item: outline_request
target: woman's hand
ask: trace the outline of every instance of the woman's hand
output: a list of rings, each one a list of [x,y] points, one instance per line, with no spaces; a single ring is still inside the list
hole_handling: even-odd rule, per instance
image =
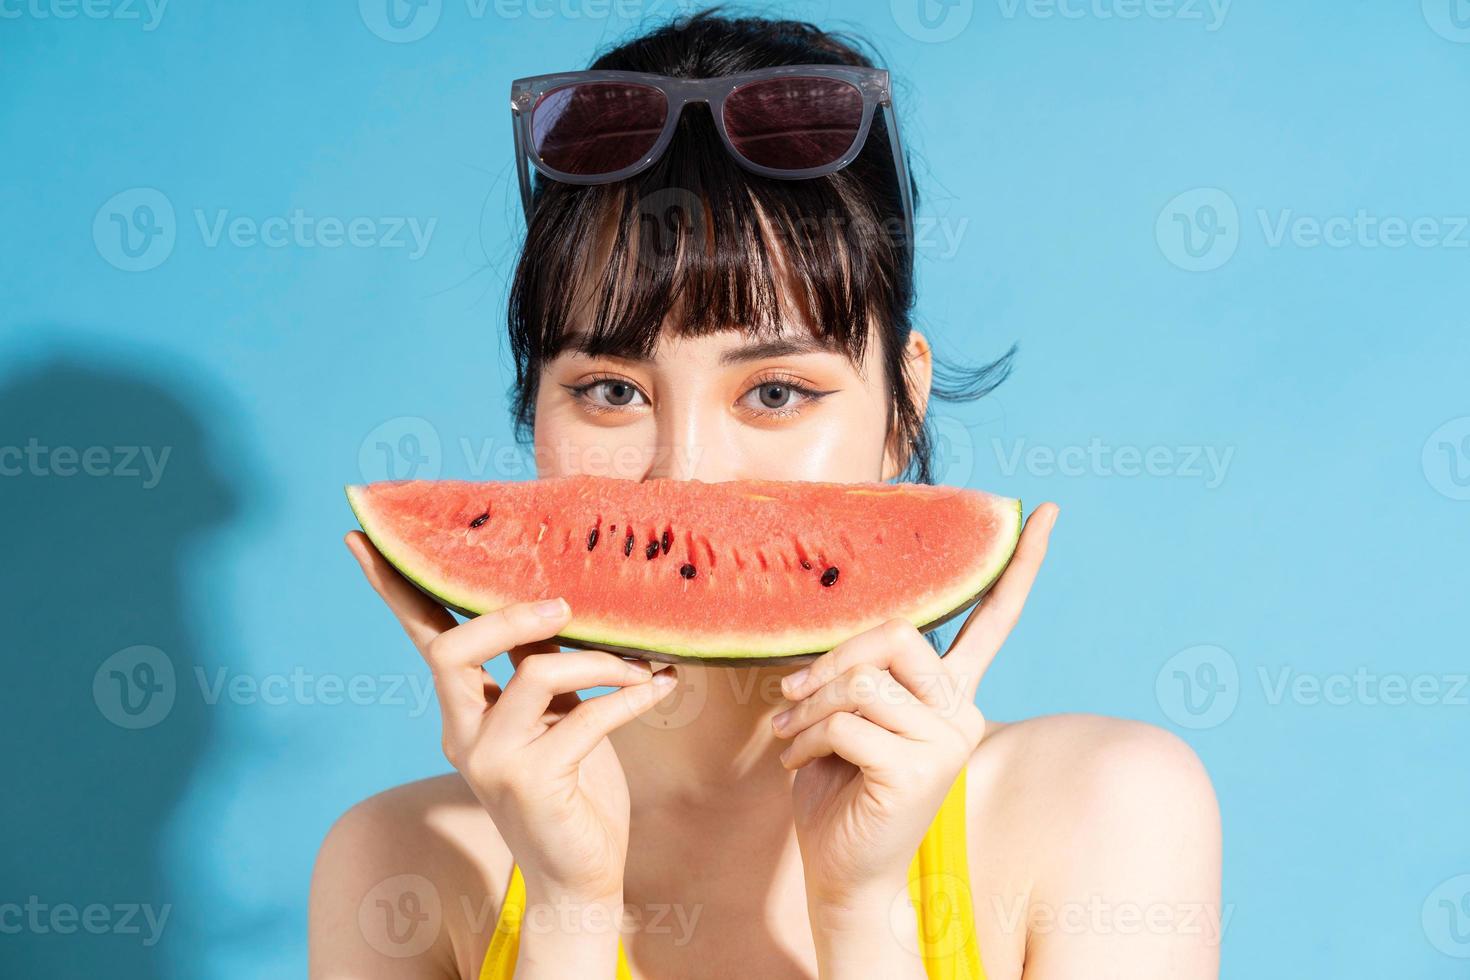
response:
[[[782,755],[783,766],[799,770],[793,788],[798,839],[804,864],[809,904],[815,916],[826,909],[839,916],[846,911],[885,922],[893,899],[906,889],[909,864],[944,798],[985,734],[985,720],[973,701],[981,679],[1017,621],[1043,559],[1058,508],[1046,502],[1028,518],[1013,559],[999,581],[966,620],[945,658],[940,658],[914,626],[898,619],[854,637],[783,679],[783,693],[795,706],[772,719],[777,736],[793,740]]]
[[[386,601],[430,667],[441,710],[443,751],[490,815],[520,867],[531,899],[620,903],[629,824],[629,800],[625,775],[605,735],[647,710],[674,688],[672,670],[654,676],[648,664],[594,651],[562,651],[547,640],[568,622],[570,610],[562,599],[512,605],[460,624],[444,609],[400,576],[361,532],[351,532],[346,542],[375,590]],[[503,691],[482,667],[484,662],[507,650],[516,669]],[[583,702],[575,692],[592,686],[617,686],[623,690]]]

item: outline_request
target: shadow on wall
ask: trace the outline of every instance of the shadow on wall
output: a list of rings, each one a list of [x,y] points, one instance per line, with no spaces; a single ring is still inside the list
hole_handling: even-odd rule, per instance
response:
[[[239,505],[222,473],[211,463],[213,442],[190,386],[117,364],[74,345],[0,379],[0,515],[4,515],[5,588],[0,593],[8,675],[0,689],[0,731],[7,749],[0,812],[0,976],[166,978],[182,960],[169,934],[186,915],[174,906],[164,871],[163,840],[173,811],[209,743],[211,722],[201,698],[187,696],[197,667],[211,659],[186,615],[182,573],[185,552],[200,535],[230,519]]]

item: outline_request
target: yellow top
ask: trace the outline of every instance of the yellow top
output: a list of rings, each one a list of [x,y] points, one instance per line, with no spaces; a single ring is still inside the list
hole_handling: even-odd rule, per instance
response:
[[[965,775],[962,769],[925,835],[908,871],[909,896],[917,915],[919,949],[929,980],[985,980],[975,930],[968,876]],[[480,973],[480,980],[513,980],[519,945],[519,929],[525,902],[524,884],[518,866],[513,865],[510,883]],[[623,946],[619,939],[616,980],[633,980]]]

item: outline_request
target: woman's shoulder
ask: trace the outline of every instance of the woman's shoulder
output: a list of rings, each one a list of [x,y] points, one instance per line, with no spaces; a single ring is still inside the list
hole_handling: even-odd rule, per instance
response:
[[[1081,713],[1065,713],[1039,716],[1014,722],[988,721],[986,734],[971,760],[969,774],[984,779],[1004,779],[1079,791],[1115,789],[1117,781],[1147,777],[1143,780],[1151,789],[1209,789],[1209,784],[1202,762],[1192,748],[1177,735],[1155,725],[1136,720]],[[1059,786],[1054,776],[1065,772],[1081,779],[1065,787]]]
[[[508,880],[511,854],[487,813],[457,772],[412,781],[377,793],[352,805],[335,821],[322,844],[321,857],[331,857],[335,850],[347,850],[358,864],[372,863],[388,869],[401,865],[432,877],[433,872],[464,867],[467,863],[477,869],[495,870],[504,864],[502,877]]]
[[[323,962],[357,962],[368,977],[386,965],[433,964],[452,976],[474,975],[485,939],[493,929],[514,859],[490,818],[457,773],[413,781],[375,794],[349,807],[333,824],[320,847],[312,877],[310,907],[313,960],[320,952]]]
[[[1145,722],[1087,714],[1056,714],[1007,723],[991,723],[967,770],[971,866],[989,885],[996,908],[977,909],[977,920],[988,924],[993,944],[1034,952],[1037,944],[1076,940],[1075,932],[1055,925],[1062,917],[1095,915],[1099,905],[1117,914],[1143,914],[1155,896],[1174,896],[1174,907],[1152,913],[1198,919],[1219,913],[1220,828],[1218,807],[1208,774],[1194,749],[1173,733]],[[1044,938],[1032,935],[1037,919],[1054,923]]]
[[[969,793],[978,818],[1021,821],[1023,827],[1075,830],[1074,840],[1112,834],[1114,845],[1148,832],[1143,841],[1159,839],[1150,834],[1164,824],[1178,832],[1210,833],[1219,817],[1210,779],[1197,753],[1177,735],[1146,722],[1088,714],[1055,714],[1006,723],[992,722],[968,766],[967,778],[978,788]],[[1047,850],[1055,851],[1058,842],[1052,839]]]

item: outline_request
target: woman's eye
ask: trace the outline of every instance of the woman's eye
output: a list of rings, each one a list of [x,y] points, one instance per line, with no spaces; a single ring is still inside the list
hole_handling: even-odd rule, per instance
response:
[[[828,392],[816,391],[794,383],[769,379],[750,389],[742,399],[742,404],[756,413],[770,415],[791,415],[801,411],[811,402],[818,400]]]
[[[576,391],[594,405],[602,407],[627,407],[640,403],[634,400],[642,397],[641,392],[630,383],[616,379],[603,379],[582,386]]]
[[[760,402],[767,408],[779,408],[786,407],[794,391],[784,384],[762,384],[758,389]]]
[[[830,392],[812,390],[795,383],[782,380],[766,380],[751,388],[742,396],[740,404],[748,410],[760,415],[771,416],[795,415],[806,407],[807,403],[816,401]],[[575,385],[565,385],[568,391],[590,411],[608,411],[647,406],[649,402],[640,389],[631,382],[617,378],[602,378]]]

